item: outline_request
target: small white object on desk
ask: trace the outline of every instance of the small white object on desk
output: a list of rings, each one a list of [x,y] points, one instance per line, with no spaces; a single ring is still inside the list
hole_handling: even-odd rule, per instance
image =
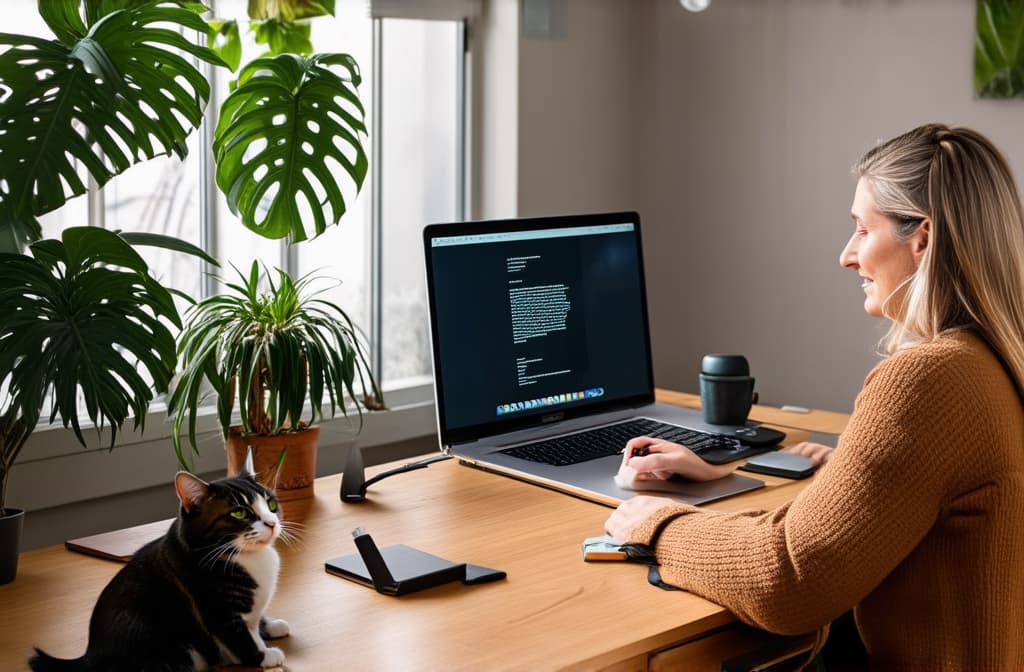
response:
[[[779,410],[798,413],[809,413],[810,409],[805,407],[793,405],[783,405]]]

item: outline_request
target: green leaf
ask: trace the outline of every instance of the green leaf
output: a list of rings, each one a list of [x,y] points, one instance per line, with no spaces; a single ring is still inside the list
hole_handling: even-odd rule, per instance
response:
[[[79,0],[39,0],[38,5],[39,14],[58,39],[65,45],[72,45],[87,34],[87,28],[79,12],[80,4]]]
[[[251,20],[281,19],[288,21],[293,21],[335,14],[335,0],[248,0],[248,15]]]
[[[279,0],[280,18],[289,21],[293,21],[318,17],[323,16],[333,16],[335,13],[335,0]]]
[[[255,43],[267,45],[268,51],[266,55],[274,56],[286,53],[302,55],[310,55],[313,50],[311,39],[311,26],[306,22],[299,23],[272,18],[252,23]]]
[[[60,240],[40,240],[30,247],[31,256],[19,254],[0,254],[0,380],[8,381],[7,408],[29,426],[36,425],[45,395],[52,393],[53,407],[51,420],[59,416],[65,427],[70,427],[80,442],[85,443],[79,423],[79,391],[84,399],[85,413],[97,428],[110,428],[111,447],[124,423],[132,415],[135,426],[142,426],[155,390],[166,391],[176,361],[175,338],[165,324],[180,322],[169,293],[148,274],[147,266],[119,235],[96,227],[66,228]],[[139,373],[145,369],[153,383],[148,383]]]
[[[998,98],[1024,97],[1024,3],[1019,0],[977,0],[974,87],[975,94],[981,97]]]
[[[327,396],[332,417],[337,409],[346,412],[345,396],[359,408],[354,385],[356,378],[369,383],[366,390],[379,393],[365,355],[365,350],[349,317],[335,305],[317,298],[308,275],[295,280],[279,269],[273,272],[254,263],[247,275],[235,269],[241,281],[226,285],[226,293],[205,298],[187,311],[186,325],[179,340],[178,353],[182,366],[177,387],[168,400],[169,413],[174,419],[174,442],[180,461],[185,459],[180,445],[182,428],[189,427],[188,438],[195,450],[194,422],[200,403],[198,392],[204,379],[209,381],[217,396],[218,419],[225,434],[228,430],[233,404],[237,401],[243,429],[248,433],[276,434],[299,429],[306,402],[311,405],[310,425],[324,417],[321,407]]]
[[[232,72],[236,71],[241,63],[242,47],[238,24],[236,20],[210,20],[208,22],[212,30],[208,37],[207,46],[224,60]]]
[[[62,206],[67,199],[83,194],[86,188],[76,161],[101,185],[137,162],[172,152],[181,154],[185,138],[199,124],[210,93],[207,81],[192,63],[192,57],[219,65],[225,65],[214,52],[189,42],[177,31],[184,29],[208,32],[208,25],[192,11],[171,3],[136,2],[134,8],[115,11],[98,19],[85,36],[72,45],[27,36],[0,34],[0,44],[12,47],[0,54],[0,89],[10,92],[0,103],[0,164],[7,168],[0,192],[0,240],[39,238],[33,218]]]
[[[339,221],[347,208],[338,179],[344,178],[359,192],[369,166],[361,137],[365,135],[364,111],[355,89],[361,81],[356,61],[345,54],[321,54],[306,58],[285,54],[276,57],[256,59],[240,72],[238,88],[223,103],[213,145],[216,164],[216,180],[232,212],[240,216],[245,226],[268,239],[288,238],[294,243],[316,236]]]
[[[152,246],[194,256],[213,266],[219,266],[219,262],[202,249],[197,246],[172,236],[146,232],[134,232],[118,231],[119,236],[133,246]]]

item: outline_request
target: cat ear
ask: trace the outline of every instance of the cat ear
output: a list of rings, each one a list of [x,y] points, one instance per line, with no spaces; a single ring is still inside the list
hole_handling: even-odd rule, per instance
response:
[[[182,471],[177,473],[175,480],[175,486],[177,494],[182,506],[186,512],[191,511],[193,507],[203,503],[207,499],[209,492],[209,487],[207,483],[195,476],[187,472]]]
[[[255,472],[253,458],[253,452],[251,447],[246,447],[246,457],[240,473],[249,475],[255,478]]]

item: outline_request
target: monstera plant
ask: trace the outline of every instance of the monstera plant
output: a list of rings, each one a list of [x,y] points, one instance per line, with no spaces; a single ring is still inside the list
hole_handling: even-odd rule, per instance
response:
[[[140,242],[201,255],[197,248],[161,235],[70,229],[58,240],[43,240],[39,218],[86,192],[89,179],[100,188],[135,164],[162,155],[185,156],[187,137],[201,124],[212,86],[196,63],[229,66],[215,48],[190,40],[192,34],[214,41],[218,34],[204,18],[206,6],[185,0],[38,0],[38,12],[54,35],[51,39],[0,33],[0,247],[3,275],[0,290],[0,513],[11,466],[50,398],[51,421],[59,415],[80,439],[78,394],[91,421],[109,428],[112,442],[131,411],[140,426],[154,391],[163,391],[175,363],[169,326],[181,326],[167,290],[155,280],[131,246]],[[219,116],[214,147],[217,180],[231,208],[246,225],[265,236],[300,241],[339,221],[345,210],[340,179],[361,188],[367,163],[360,136],[366,133],[356,88],[360,81],[358,67],[349,56],[278,54],[259,58],[244,67]],[[309,0],[251,0],[250,5],[273,5],[277,14],[264,17],[264,41],[288,45],[288,20],[301,16],[287,8],[305,3],[321,14],[328,3]],[[149,370],[149,380],[130,374],[132,366]]]
[[[0,186],[0,250],[19,251],[42,236],[37,217],[61,207],[68,199],[85,193],[86,185],[76,163],[79,162],[100,187],[133,164],[163,154],[183,155],[186,136],[199,125],[210,91],[209,83],[182,53],[211,63],[224,64],[211,50],[194,44],[167,25],[206,32],[209,28],[188,2],[86,1],[81,9],[74,0],[39,0],[39,12],[56,36],[56,40],[0,33],[0,48],[8,47],[0,56],[0,165],[4,170]]]
[[[364,111],[354,88],[361,82],[356,60],[346,54],[325,54],[302,57],[290,53],[255,60],[241,70],[236,88],[223,103],[213,146],[216,163],[216,183],[227,196],[229,205],[249,229],[271,239],[287,237],[294,243],[315,236],[340,219],[347,207],[335,174],[337,166],[348,174],[357,187],[362,185],[369,164],[358,135],[366,131],[362,118]],[[306,230],[305,221],[312,220],[312,232]],[[332,67],[340,68],[346,75],[339,75]]]

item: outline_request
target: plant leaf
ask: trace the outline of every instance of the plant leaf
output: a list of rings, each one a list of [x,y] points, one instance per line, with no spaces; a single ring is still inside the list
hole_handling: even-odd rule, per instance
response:
[[[166,235],[147,232],[134,232],[118,231],[119,236],[133,246],[150,246],[182,253],[197,257],[214,266],[219,266],[219,262],[205,251],[197,246],[175,237]]]
[[[210,20],[208,22],[212,30],[208,37],[207,46],[221,57],[232,72],[236,72],[241,62],[242,47],[238,24],[236,20]]]
[[[86,35],[87,28],[79,12],[80,0],[46,0],[38,2],[38,10],[41,17],[57,38],[65,45],[72,45]]]
[[[180,460],[184,459],[180,444],[182,431],[188,415],[188,439],[195,450],[194,424],[199,402],[197,392],[203,379],[209,380],[217,395],[218,419],[225,434],[228,430],[236,385],[243,432],[276,434],[300,429],[301,416],[307,402],[311,405],[310,425],[322,419],[325,394],[330,403],[330,416],[338,409],[346,413],[345,394],[362,414],[353,384],[357,377],[374,399],[380,396],[357,331],[348,316],[335,304],[316,298],[318,292],[309,290],[311,275],[295,280],[277,268],[276,273],[253,262],[248,276],[235,269],[241,282],[225,286],[228,292],[203,299],[186,312],[186,326],[179,340],[178,352],[182,367],[178,384],[168,401],[169,412],[175,421],[174,442]],[[269,292],[259,293],[260,287],[269,287]]]
[[[1024,3],[1019,0],[977,0],[974,83],[975,94],[981,97],[997,98],[1024,97]]]
[[[284,53],[273,58],[259,58],[242,69],[237,89],[223,103],[213,145],[217,185],[225,193],[230,210],[240,216],[246,227],[269,239],[288,237],[294,243],[321,234],[328,225],[337,224],[347,209],[338,179],[345,176],[358,192],[365,178],[368,162],[360,137],[366,134],[363,109],[355,89],[361,81],[356,61],[346,54],[321,54],[306,58]]]
[[[263,20],[273,18],[291,21],[335,14],[335,0],[248,0],[248,17],[253,20]]]
[[[294,22],[273,18],[260,21],[254,21],[252,27],[255,43],[267,45],[268,50],[265,56],[274,56],[286,53],[296,54],[305,56],[311,54],[313,50],[311,39],[311,26],[306,22]]]
[[[0,55],[0,90],[9,93],[0,99],[0,163],[8,167],[0,187],[0,225],[15,230],[0,232],[0,239],[38,238],[33,218],[62,206],[67,199],[84,193],[86,188],[75,162],[79,162],[101,186],[134,163],[172,152],[183,154],[184,139],[199,123],[209,95],[209,84],[188,58],[181,57],[180,53],[219,65],[225,65],[214,52],[189,42],[177,30],[183,28],[207,33],[209,26],[192,11],[171,3],[149,2],[128,3],[136,6],[100,17],[85,36],[72,45],[26,36],[0,33],[0,44],[12,47]]]
[[[71,428],[80,442],[85,443],[78,420],[80,413],[78,393],[82,393],[86,414],[97,428],[109,426],[111,446],[130,415],[136,426],[142,426],[154,391],[165,391],[176,363],[175,339],[164,322],[178,323],[179,319],[168,292],[151,277],[144,262],[119,235],[97,227],[73,227],[65,230],[61,240],[42,240],[29,247],[32,255],[0,254],[0,377],[8,383],[8,406],[31,427],[37,422],[45,394],[52,390],[53,407],[51,420],[59,415],[64,426]],[[153,382],[147,382],[138,371],[145,369]]]

